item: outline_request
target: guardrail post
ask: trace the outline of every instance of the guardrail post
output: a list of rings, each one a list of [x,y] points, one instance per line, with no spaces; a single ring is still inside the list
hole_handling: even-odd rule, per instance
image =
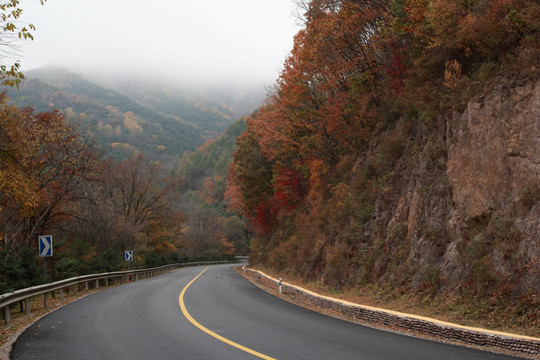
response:
[[[62,303],[64,300],[64,290],[62,287],[60,290],[60,299]]]
[[[4,306],[3,310],[4,314],[4,321],[6,325],[10,324],[10,305],[6,305],[8,306]]]
[[[105,278],[105,287],[108,287],[109,286],[108,282],[109,284],[108,279],[109,278]]]
[[[25,300],[26,314],[29,315],[31,314],[31,311],[30,298],[26,298]]]
[[[96,280],[95,284],[96,286],[96,290],[99,289],[99,280],[100,279]]]
[[[85,283],[85,292],[88,292],[89,290],[89,284],[87,280]]]
[[[48,307],[48,292],[44,293],[44,307],[47,311]]]
[[[73,295],[76,296],[77,294],[77,288],[78,284],[74,284],[73,287]]]

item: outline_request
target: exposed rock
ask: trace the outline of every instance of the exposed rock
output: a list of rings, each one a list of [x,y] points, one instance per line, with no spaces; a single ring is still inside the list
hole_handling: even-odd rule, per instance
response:
[[[407,163],[396,172],[398,180],[394,185],[392,198],[376,202],[373,217],[378,232],[364,233],[374,241],[384,233],[386,244],[392,244],[389,251],[375,263],[375,273],[379,275],[379,281],[385,281],[396,276],[395,272],[406,267],[408,275],[399,274],[415,291],[429,285],[441,291],[461,291],[467,282],[477,292],[489,293],[503,287],[512,287],[512,293],[518,297],[531,289],[540,292],[540,81],[529,80],[521,85],[502,81],[491,90],[470,100],[462,114],[455,113],[449,118],[437,117],[436,131],[423,129],[420,124],[409,148],[421,146],[421,151],[413,150],[403,157]],[[401,226],[407,230],[400,243],[395,241],[395,232]],[[405,248],[407,253],[403,259],[399,253]],[[388,133],[389,138],[395,137],[396,133]]]
[[[449,124],[450,145],[448,151],[447,173],[453,192],[453,199],[457,207],[461,209],[466,217],[476,217],[492,209],[511,211],[519,200],[520,194],[527,185],[540,182],[540,86],[531,80],[523,86],[511,89],[496,89],[479,103],[477,98],[470,101],[464,113],[458,118],[454,118]]]

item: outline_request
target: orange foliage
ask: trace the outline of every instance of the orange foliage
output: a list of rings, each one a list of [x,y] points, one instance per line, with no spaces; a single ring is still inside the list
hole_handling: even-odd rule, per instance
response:
[[[294,46],[274,87],[263,105],[246,121],[247,129],[239,138],[227,185],[227,200],[237,210],[241,209],[258,234],[257,251],[265,248],[264,240],[275,239],[280,222],[290,224],[293,217],[304,216],[297,209],[319,215],[323,203],[335,203],[337,208],[344,205],[339,198],[349,201],[351,189],[339,172],[340,162],[346,158],[356,158],[379,132],[399,116],[408,115],[401,111],[410,105],[412,113],[421,113],[428,108],[435,108],[441,104],[441,93],[459,90],[484,62],[495,62],[509,49],[515,49],[525,38],[537,36],[540,13],[538,1],[528,0],[459,1],[455,0],[402,0],[391,2],[375,0],[360,1],[348,0],[312,0],[304,3],[305,27],[294,37]],[[345,194],[336,191],[342,184]]]
[[[50,224],[64,221],[71,216],[71,203],[80,197],[85,186],[97,179],[98,163],[91,149],[87,147],[78,131],[66,121],[64,115],[56,111],[36,114],[30,109],[21,109],[6,104],[3,95],[0,102],[0,184],[0,234],[9,246],[28,245],[35,241],[37,232],[47,228]]]
[[[236,251],[233,241],[228,241],[225,235],[226,234],[221,233],[221,237],[222,253],[225,255],[233,255]]]
[[[236,174],[234,168],[234,164],[232,161],[229,165],[229,169],[224,196],[227,206],[227,212],[234,212],[241,213],[244,211],[244,207],[242,199],[242,194],[238,185],[237,186]]]

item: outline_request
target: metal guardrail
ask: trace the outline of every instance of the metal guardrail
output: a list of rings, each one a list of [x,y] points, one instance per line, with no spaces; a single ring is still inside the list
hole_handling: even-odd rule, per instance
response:
[[[68,289],[72,287],[74,295],[78,292],[80,284],[85,284],[85,291],[89,291],[89,284],[94,281],[96,289],[99,288],[100,282],[104,283],[105,288],[109,286],[109,278],[116,284],[118,279],[125,282],[134,281],[155,276],[174,269],[185,267],[206,265],[231,264],[242,262],[242,258],[237,261],[215,261],[203,262],[181,263],[166,265],[161,267],[127,271],[123,271],[95,274],[75,277],[47,284],[32,287],[18,290],[0,295],[0,308],[3,308],[4,317],[4,321],[7,326],[10,322],[11,305],[25,300],[26,315],[31,313],[30,299],[40,295],[44,295],[44,307],[48,310],[48,294],[60,289],[60,298],[62,302],[64,298],[64,289]]]

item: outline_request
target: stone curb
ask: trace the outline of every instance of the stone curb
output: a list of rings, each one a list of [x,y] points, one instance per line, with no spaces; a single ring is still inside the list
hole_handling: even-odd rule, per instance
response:
[[[347,301],[321,295],[286,282],[282,282],[282,290],[299,295],[315,305],[330,309],[369,323],[395,327],[401,330],[410,331],[436,338],[441,340],[452,341],[470,345],[510,351],[535,359],[540,359],[540,338],[531,337],[464,326],[452,323],[440,321],[435,319],[352,303]],[[274,283],[277,287],[280,281],[258,270],[246,268],[244,270],[253,273]]]

